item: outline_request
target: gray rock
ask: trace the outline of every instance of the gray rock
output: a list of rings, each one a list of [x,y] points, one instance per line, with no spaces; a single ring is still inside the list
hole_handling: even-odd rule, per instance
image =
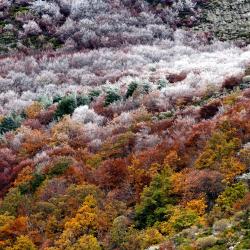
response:
[[[242,83],[250,83],[250,75],[246,75],[248,76],[243,77],[242,81],[244,82]]]

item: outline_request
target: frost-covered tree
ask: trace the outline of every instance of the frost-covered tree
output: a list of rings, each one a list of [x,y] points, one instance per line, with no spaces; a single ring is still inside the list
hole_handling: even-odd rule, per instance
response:
[[[72,119],[77,122],[79,122],[85,124],[91,122],[91,123],[95,123],[99,125],[102,125],[104,118],[101,116],[95,113],[96,112],[92,109],[88,109],[90,108],[86,105],[84,106],[80,106],[77,108],[75,110],[72,116]]]
[[[25,35],[39,35],[37,34],[41,33],[41,29],[40,28],[36,22],[32,20],[31,19],[28,23],[23,25],[23,30],[24,28]]]

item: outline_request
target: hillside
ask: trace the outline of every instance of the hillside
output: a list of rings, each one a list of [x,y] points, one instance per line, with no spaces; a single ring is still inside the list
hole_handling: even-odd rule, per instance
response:
[[[247,0],[147,0],[0,0],[0,250],[162,250],[245,250],[250,249],[250,40],[250,6]]]

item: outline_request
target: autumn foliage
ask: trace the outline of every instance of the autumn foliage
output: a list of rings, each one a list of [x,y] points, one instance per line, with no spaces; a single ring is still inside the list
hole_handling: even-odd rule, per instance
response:
[[[143,250],[155,248],[162,250],[220,250],[230,249],[239,250],[249,248],[250,182],[250,61],[249,46],[244,46],[243,40],[237,43],[213,40],[210,33],[198,32],[190,27],[202,25],[203,13],[215,1],[191,0],[148,1],[140,0],[74,0],[14,1],[0,0],[0,250]],[[218,17],[211,14],[211,23]],[[2,41],[10,44],[2,47]]]

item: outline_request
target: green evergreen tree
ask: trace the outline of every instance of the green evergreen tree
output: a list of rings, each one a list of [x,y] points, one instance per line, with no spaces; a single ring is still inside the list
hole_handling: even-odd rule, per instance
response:
[[[144,188],[142,195],[140,204],[136,206],[136,226],[139,228],[144,228],[148,226],[152,226],[156,221],[162,221],[167,219],[169,210],[168,207],[176,203],[176,198],[171,193],[171,185],[169,177],[170,177],[170,169],[164,169],[161,173],[156,175],[151,182],[149,186]]]

